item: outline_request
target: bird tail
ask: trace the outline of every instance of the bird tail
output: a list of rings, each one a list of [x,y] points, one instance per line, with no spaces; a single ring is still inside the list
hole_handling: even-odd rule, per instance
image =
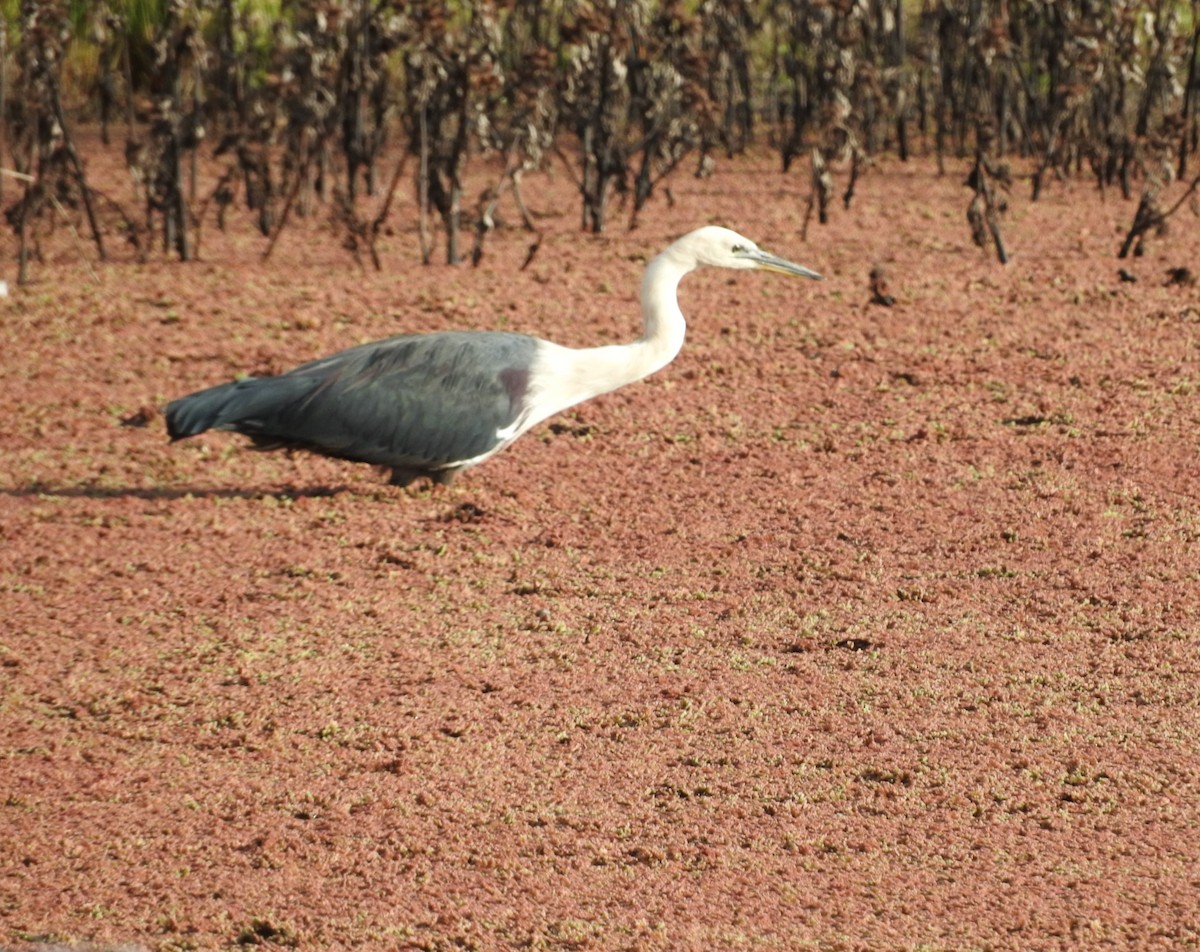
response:
[[[172,440],[179,440],[200,434],[210,429],[231,430],[250,436],[266,448],[291,443],[290,426],[286,421],[287,414],[311,394],[316,382],[313,378],[289,373],[275,377],[251,377],[201,390],[168,403],[164,411],[168,433]]]
[[[169,436],[174,441],[197,435],[228,421],[227,417],[230,406],[236,399],[237,381],[211,387],[174,400],[166,406],[164,412]]]

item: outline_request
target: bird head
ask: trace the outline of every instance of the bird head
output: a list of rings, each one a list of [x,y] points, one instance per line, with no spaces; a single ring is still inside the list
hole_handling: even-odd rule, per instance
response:
[[[822,276],[813,270],[769,253],[761,249],[752,241],[729,229],[717,226],[705,226],[690,233],[677,240],[667,251],[681,263],[688,267],[711,266],[738,269],[760,269],[820,280]]]

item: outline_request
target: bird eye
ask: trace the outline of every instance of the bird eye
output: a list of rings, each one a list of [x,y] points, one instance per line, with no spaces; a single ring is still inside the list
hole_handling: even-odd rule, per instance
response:
[[[735,244],[732,248],[732,253],[736,255],[739,254],[744,254],[748,251],[745,246],[740,244]]]

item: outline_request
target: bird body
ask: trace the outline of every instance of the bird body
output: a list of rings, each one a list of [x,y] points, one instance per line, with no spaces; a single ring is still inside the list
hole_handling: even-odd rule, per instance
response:
[[[631,343],[574,349],[523,334],[493,331],[453,331],[397,336],[358,346],[301,365],[279,376],[251,377],[202,390],[171,402],[165,410],[169,435],[175,441],[212,429],[232,430],[250,437],[259,448],[299,447],[329,456],[391,468],[393,484],[404,485],[421,476],[446,484],[460,471],[483,462],[540,422],[576,404],[648,376],[673,360],[683,345],[687,326],[675,294],[681,277],[702,265],[765,269],[817,278],[816,272],[768,254],[734,232],[710,225],[682,237],[648,264],[641,287],[644,334]]]
[[[522,433],[537,339],[516,333],[463,331],[418,335],[402,335],[359,346],[301,365],[279,376],[245,378],[195,393],[169,404],[166,413],[169,435],[176,440],[210,429],[231,429],[250,437],[261,450],[288,447],[308,449],[329,456],[392,468],[396,483],[407,482],[419,475],[452,479],[451,471],[482,461]]]

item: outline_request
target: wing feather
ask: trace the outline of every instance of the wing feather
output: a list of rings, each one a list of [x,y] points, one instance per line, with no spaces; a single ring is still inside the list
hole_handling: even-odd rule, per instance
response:
[[[225,401],[207,425],[242,432],[264,443],[302,447],[339,458],[415,470],[434,470],[482,457],[502,447],[527,412],[528,382],[539,342],[529,336],[499,332],[449,332],[423,335],[403,335],[356,347],[301,365],[279,377],[251,378],[187,397],[168,408],[168,417],[196,415],[186,402],[204,397],[215,407],[219,395]]]

